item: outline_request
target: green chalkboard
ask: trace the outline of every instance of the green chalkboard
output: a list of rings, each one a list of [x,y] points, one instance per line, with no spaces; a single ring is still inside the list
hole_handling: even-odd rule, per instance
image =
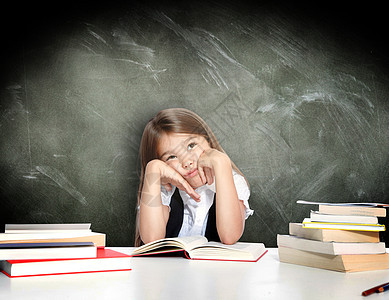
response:
[[[296,205],[297,198],[315,201],[389,202],[389,120],[387,59],[380,40],[380,22],[366,24],[354,21],[363,15],[363,9],[347,14],[330,6],[317,8],[262,4],[247,5],[224,2],[182,2],[178,5],[159,3],[100,5],[68,3],[63,9],[56,8],[44,13],[40,5],[21,8],[19,18],[10,18],[4,21],[4,46],[0,116],[1,223],[42,223],[91,222],[93,231],[106,233],[108,246],[131,246],[133,242],[138,178],[138,147],[144,124],[159,110],[170,107],[183,107],[193,110],[206,120],[229,155],[246,176],[251,186],[250,206],[256,212],[247,221],[243,240],[264,242],[268,247],[275,246],[277,233],[288,233],[288,222],[300,222],[314,207]]]

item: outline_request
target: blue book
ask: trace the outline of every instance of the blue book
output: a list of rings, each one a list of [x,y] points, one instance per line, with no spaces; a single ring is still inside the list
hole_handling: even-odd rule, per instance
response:
[[[0,244],[0,260],[31,259],[56,259],[79,258],[95,258],[97,254],[97,248],[93,242],[48,242],[46,243],[8,243]]]

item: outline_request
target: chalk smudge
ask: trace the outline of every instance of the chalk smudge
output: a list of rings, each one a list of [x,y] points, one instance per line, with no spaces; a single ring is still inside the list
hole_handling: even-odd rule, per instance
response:
[[[151,62],[154,58],[155,50],[137,43],[134,40],[127,32],[119,28],[114,29],[113,32],[107,32],[89,24],[85,24],[87,33],[80,42],[80,45],[85,49],[93,56],[99,56],[112,59],[113,61],[129,63],[140,68],[144,71],[151,74],[151,76],[160,86],[159,75],[167,70],[165,69],[155,70]],[[94,74],[94,79],[105,79],[112,78],[112,75],[108,74],[100,74],[98,75]]]
[[[185,29],[165,14],[160,12],[151,13],[153,18],[167,28],[173,31],[178,36],[184,39],[186,43],[185,45],[193,49],[194,52],[200,63],[201,71],[201,76],[208,84],[212,82],[220,88],[224,88],[229,90],[234,87],[232,85],[238,85],[236,83],[231,75],[231,71],[235,71],[238,74],[236,78],[242,78],[254,80],[255,76],[244,66],[236,60],[229,48],[215,35],[203,29],[195,28]]]
[[[306,199],[310,200],[313,199],[317,199],[317,195],[320,194],[321,190],[325,188],[326,187],[326,183],[328,183],[330,178],[334,175],[337,169],[337,164],[334,164],[329,166],[313,177],[311,181],[307,182],[306,183],[302,188],[299,193],[297,198],[300,199]]]
[[[81,204],[86,205],[88,204],[84,196],[79,192],[76,189],[71,182],[67,179],[63,173],[56,169],[49,166],[37,166],[36,168],[38,171],[52,180],[61,188],[65,190],[67,192],[74,198],[80,202]]]

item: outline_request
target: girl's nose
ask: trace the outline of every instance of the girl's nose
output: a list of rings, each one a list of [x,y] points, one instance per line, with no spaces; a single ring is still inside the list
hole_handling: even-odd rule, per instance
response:
[[[193,167],[193,161],[191,160],[185,160],[182,164],[183,168],[185,169],[189,169]]]

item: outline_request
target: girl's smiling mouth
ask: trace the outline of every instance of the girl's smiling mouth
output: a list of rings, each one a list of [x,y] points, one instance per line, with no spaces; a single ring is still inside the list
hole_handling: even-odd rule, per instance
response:
[[[197,175],[198,174],[198,170],[197,168],[191,171],[185,175],[183,176],[187,178],[191,178]]]

